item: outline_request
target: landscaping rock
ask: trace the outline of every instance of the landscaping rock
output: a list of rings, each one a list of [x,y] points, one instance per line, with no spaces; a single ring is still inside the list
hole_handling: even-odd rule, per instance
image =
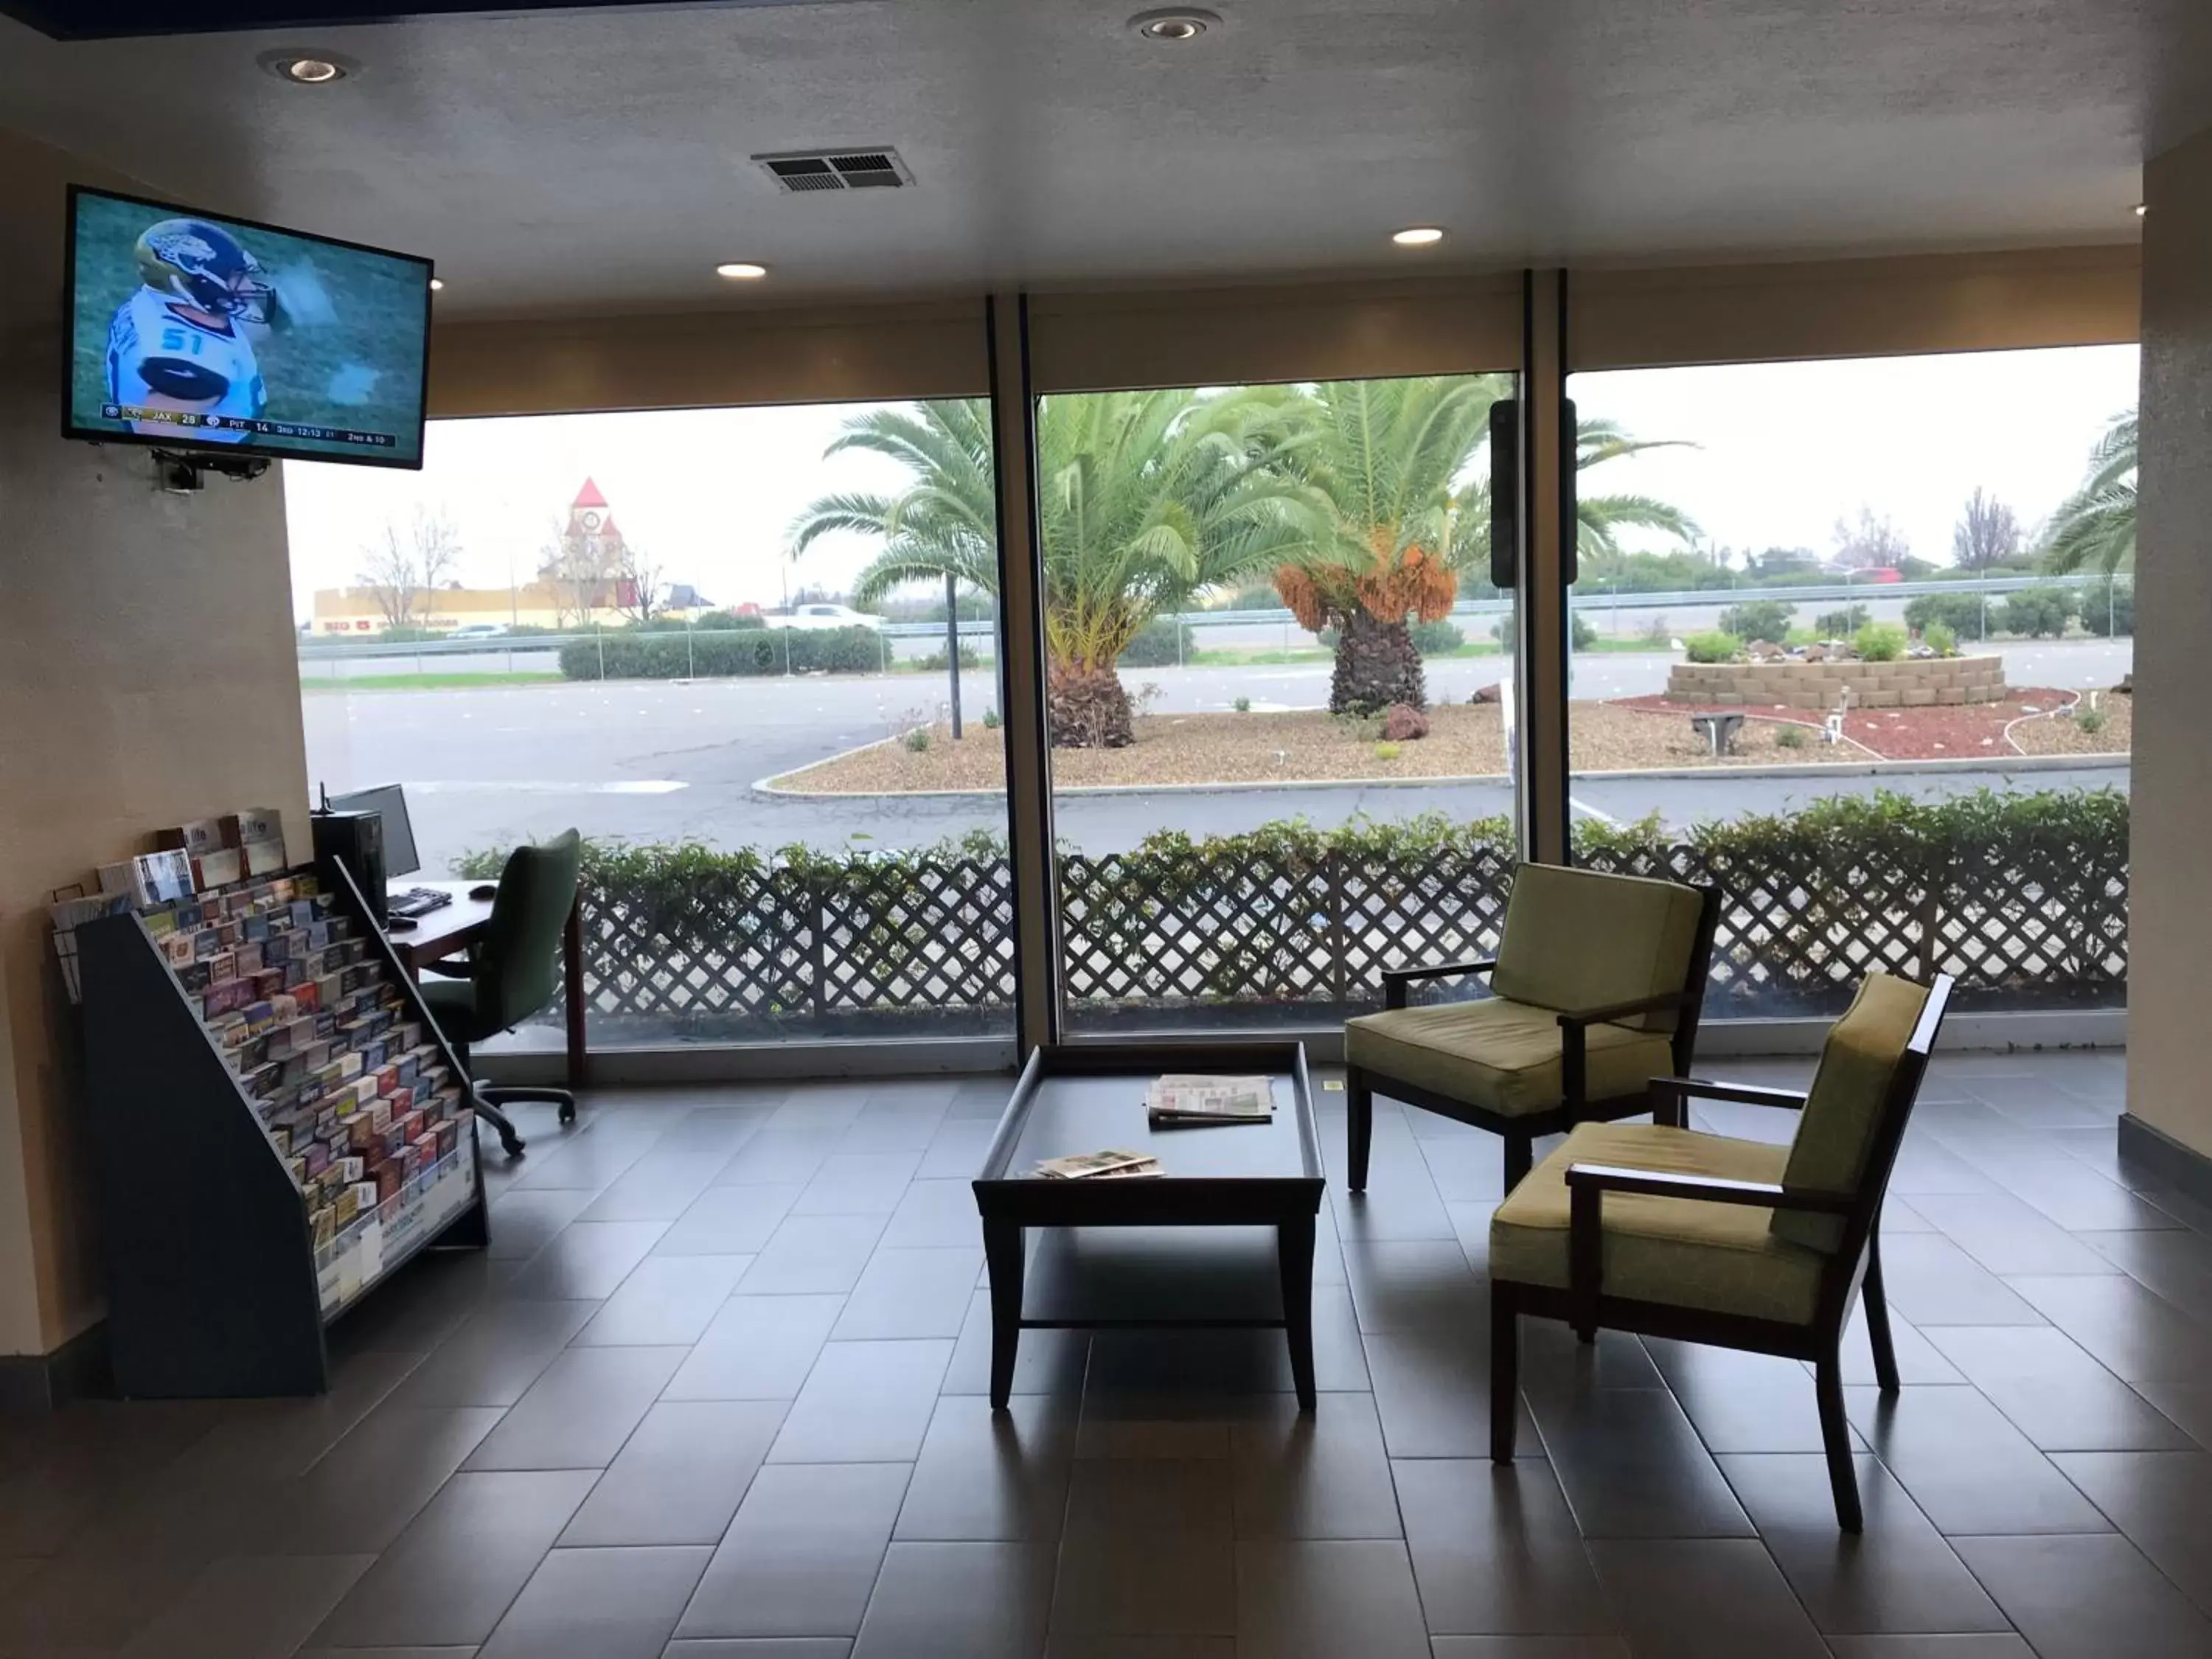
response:
[[[1430,731],[1430,722],[1425,714],[1408,703],[1393,703],[1385,713],[1382,734],[1384,741],[1395,743],[1426,738]]]
[[[1468,703],[1476,705],[1499,702],[1501,699],[1501,686],[1498,682],[1478,688],[1469,696]]]

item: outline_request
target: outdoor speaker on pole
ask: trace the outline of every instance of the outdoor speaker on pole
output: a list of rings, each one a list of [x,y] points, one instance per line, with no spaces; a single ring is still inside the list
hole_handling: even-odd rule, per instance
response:
[[[1520,459],[1519,401],[1501,398],[1490,408],[1489,447],[1491,466],[1490,495],[1490,571],[1492,585],[1503,590],[1516,586],[1519,527]]]
[[[1561,398],[1559,434],[1561,570],[1563,586],[1573,586],[1578,577],[1579,512],[1577,480],[1578,430],[1576,406],[1571,398]]]

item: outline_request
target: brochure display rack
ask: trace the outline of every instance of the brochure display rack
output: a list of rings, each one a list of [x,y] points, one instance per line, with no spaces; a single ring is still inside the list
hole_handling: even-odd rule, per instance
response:
[[[117,1386],[126,1397],[216,1397],[315,1394],[328,1386],[325,1327],[428,1244],[484,1245],[489,1230],[468,1079],[346,872],[336,866],[262,877],[84,922],[75,930],[84,1021],[86,1081],[108,1269],[109,1343]]]

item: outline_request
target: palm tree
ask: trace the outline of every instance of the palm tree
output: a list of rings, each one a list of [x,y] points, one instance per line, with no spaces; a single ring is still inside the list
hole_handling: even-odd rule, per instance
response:
[[[1577,551],[1586,560],[1621,553],[1614,532],[1624,527],[1656,529],[1689,544],[1702,532],[1695,520],[1675,507],[1653,497],[1628,494],[1583,497],[1578,493]],[[1614,420],[1594,416],[1577,420],[1577,467],[1578,484],[1582,474],[1609,460],[1658,448],[1684,447],[1684,441],[1634,439]]]
[[[1486,437],[1492,405],[1510,394],[1511,380],[1503,376],[1430,376],[1390,380],[1325,382],[1313,387],[1306,398],[1312,441],[1289,451],[1285,465],[1326,496],[1334,509],[1337,532],[1302,559],[1287,562],[1275,573],[1276,590],[1305,629],[1339,630],[1330,703],[1332,712],[1370,715],[1394,703],[1425,704],[1424,664],[1410,632],[1413,621],[1437,621],[1449,613],[1459,587],[1453,486]]]
[[[1291,451],[1291,465],[1328,495],[1341,526],[1334,544],[1277,572],[1277,591],[1305,627],[1340,629],[1330,705],[1334,712],[1369,714],[1399,701],[1419,706],[1425,701],[1425,675],[1411,625],[1449,615],[1463,570],[1486,567],[1489,548],[1488,479],[1473,479],[1454,492],[1486,440],[1491,406],[1512,391],[1508,376],[1450,376],[1320,384],[1310,394],[1316,436],[1310,445]],[[1580,498],[1577,543],[1585,559],[1620,552],[1615,532],[1631,526],[1661,530],[1686,542],[1699,533],[1694,520],[1669,504],[1648,496],[1620,494]],[[1577,474],[1608,461],[1677,441],[1636,440],[1613,420],[1594,417],[1577,421]]]
[[[1039,403],[1036,440],[1049,719],[1053,743],[1066,747],[1120,746],[1133,740],[1130,704],[1115,668],[1120,654],[1147,622],[1204,588],[1224,584],[1302,554],[1331,529],[1325,501],[1279,464],[1297,442],[1294,392],[1264,386],[1205,397],[1194,391],[1121,392],[1045,398]],[[996,508],[988,406],[978,400],[950,400],[856,416],[829,450],[865,449],[898,459],[914,476],[898,495],[828,495],[805,512],[793,531],[794,556],[830,529],[873,532],[884,544],[855,581],[855,599],[867,604],[904,582],[950,575],[996,592]]]
[[[2041,558],[2048,569],[2069,573],[2094,565],[2108,577],[2122,567],[2131,568],[2135,557],[2138,450],[2138,416],[2131,409],[2114,417],[2092,452],[2091,471],[2086,481],[2057,510],[2045,533]]]

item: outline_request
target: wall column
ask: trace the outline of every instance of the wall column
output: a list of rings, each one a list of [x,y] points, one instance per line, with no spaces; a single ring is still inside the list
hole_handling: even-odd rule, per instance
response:
[[[2128,1115],[2120,1126],[2123,1149],[2152,1162],[2171,1180],[2212,1179],[2212,1068],[2207,1061],[2204,988],[2212,984],[2212,131],[2151,161],[2145,172],[2140,468],[2130,886]]]

